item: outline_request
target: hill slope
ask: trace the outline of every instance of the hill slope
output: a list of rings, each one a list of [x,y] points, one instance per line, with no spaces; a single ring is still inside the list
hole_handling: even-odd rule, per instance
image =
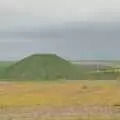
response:
[[[4,74],[5,79],[6,78],[22,79],[43,79],[41,80],[48,79],[80,79],[80,72],[76,66],[72,64],[68,61],[63,59],[56,55],[52,54],[37,54],[28,57],[22,60],[7,68]]]

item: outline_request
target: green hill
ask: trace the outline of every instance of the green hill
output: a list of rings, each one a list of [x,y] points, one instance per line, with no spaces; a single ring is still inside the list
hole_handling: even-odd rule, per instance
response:
[[[25,79],[29,80],[38,79],[45,80],[54,79],[52,80],[61,79],[80,79],[80,72],[77,66],[74,65],[70,62],[66,60],[65,60],[58,56],[53,54],[36,54],[31,56],[30,56],[12,65],[6,69],[4,74],[4,78],[15,79]]]
[[[120,76],[119,74],[111,73],[94,73],[93,71],[97,70],[95,65],[87,65],[75,64],[60,57],[56,55],[52,54],[36,54],[28,57],[27,57],[20,61],[16,62],[0,62],[0,80],[55,80],[59,79],[74,80],[85,80],[89,79],[93,80],[103,80],[107,79],[109,80],[113,80],[119,77]]]

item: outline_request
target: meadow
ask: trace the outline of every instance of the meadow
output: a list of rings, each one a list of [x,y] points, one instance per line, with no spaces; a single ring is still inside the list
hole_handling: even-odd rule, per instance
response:
[[[16,62],[8,62],[6,61],[0,62],[0,120],[120,120],[120,87],[119,74],[111,73],[93,73],[93,71],[96,71],[96,65],[87,65],[71,64],[71,62],[65,60],[55,55],[32,55],[20,61]]]
[[[86,80],[82,81],[74,80],[75,81],[70,80],[66,81],[62,80],[58,81],[54,81],[28,82],[0,82],[0,120],[119,120],[120,118],[120,84],[119,80],[109,80],[103,81],[105,80]]]

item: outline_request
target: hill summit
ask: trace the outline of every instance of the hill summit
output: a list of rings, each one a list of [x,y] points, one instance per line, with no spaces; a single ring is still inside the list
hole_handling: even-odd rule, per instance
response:
[[[15,79],[39,79],[43,80],[56,79],[79,79],[79,71],[75,65],[74,65],[70,62],[54,54],[35,54],[30,56],[29,56],[18,62],[14,64],[7,68],[4,75],[6,78]]]

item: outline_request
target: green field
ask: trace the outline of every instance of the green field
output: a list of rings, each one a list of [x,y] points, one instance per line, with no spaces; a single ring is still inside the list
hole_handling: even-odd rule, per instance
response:
[[[119,74],[108,72],[96,72],[96,65],[84,65],[73,63],[60,57],[56,55],[46,54],[36,54],[38,55],[33,55],[25,58],[19,61],[6,61],[0,62],[0,120],[120,120],[120,87]]]

